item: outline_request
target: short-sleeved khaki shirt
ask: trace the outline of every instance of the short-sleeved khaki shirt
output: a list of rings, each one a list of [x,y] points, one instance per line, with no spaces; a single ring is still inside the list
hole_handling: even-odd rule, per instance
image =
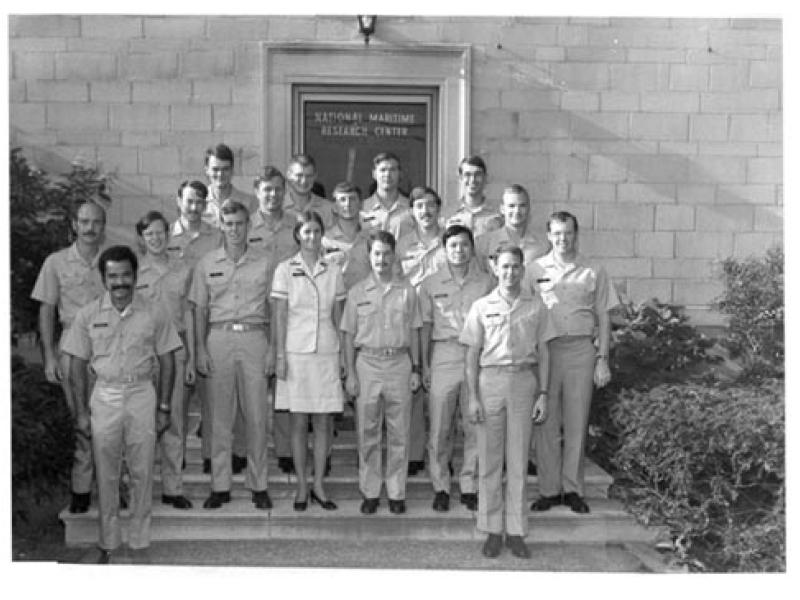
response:
[[[603,267],[589,262],[579,254],[572,263],[561,265],[556,262],[553,251],[536,260],[530,267],[529,274],[551,315],[551,319],[559,337],[566,336],[594,335],[598,313],[607,311],[619,304],[619,298],[609,276]]]
[[[333,210],[333,203],[317,195],[312,193],[309,201],[304,208],[300,208],[293,199],[288,189],[285,193],[283,207],[286,212],[296,216],[303,211],[310,210],[319,214],[323,222],[324,227],[327,232],[336,223],[336,217]]]
[[[523,253],[526,271],[535,259],[547,253],[550,249],[549,241],[541,239],[531,233],[529,227],[522,239],[515,241],[507,227],[503,227],[478,236],[475,241],[476,253],[487,272],[492,273],[489,257],[494,254],[497,248],[504,243],[511,243],[519,246]]]
[[[137,294],[165,310],[179,334],[184,332],[186,327],[184,318],[188,305],[188,295],[191,283],[192,268],[180,259],[170,259],[165,263],[158,262],[146,255],[139,266],[135,288]]]
[[[471,268],[463,280],[459,282],[453,275],[449,267],[445,267],[423,280],[418,290],[421,313],[423,322],[432,324],[431,339],[435,341],[457,340],[463,328],[467,313],[475,301],[492,291],[493,283],[492,277],[480,270]]]
[[[280,220],[273,222],[268,221],[260,210],[251,215],[248,237],[248,246],[260,252],[270,255],[275,262],[286,260],[298,251],[298,245],[293,236],[293,229],[297,222],[294,214],[285,212]]]
[[[409,347],[411,340],[411,329],[419,329],[422,325],[417,295],[412,285],[405,280],[394,279],[386,286],[380,282],[372,274],[349,290],[341,325],[341,330],[354,336],[355,347],[388,348]]]
[[[322,241],[322,246],[326,255],[325,259],[337,264],[341,268],[345,287],[348,290],[371,273],[371,266],[369,258],[367,239],[369,234],[366,230],[361,229],[354,240],[349,240],[342,231],[337,223],[332,229],[326,231]]]
[[[403,236],[416,228],[416,224],[411,211],[409,198],[399,193],[393,205],[387,210],[378,198],[377,193],[364,200],[364,208],[361,212],[361,219],[362,225],[371,231],[378,230],[390,231],[397,241]]]
[[[282,262],[277,266],[273,280],[271,298],[288,301],[286,351],[298,353],[333,353],[339,351],[339,338],[332,319],[333,303],[346,300],[346,292],[340,268],[326,259],[319,259],[312,269],[308,268],[300,253],[290,259]]]
[[[238,202],[245,206],[251,216],[258,208],[258,203],[254,194],[248,194],[243,192],[232,186],[231,192],[226,198],[219,198],[213,188],[209,187],[209,193],[207,201],[206,209],[202,216],[203,220],[215,227],[220,227],[222,216],[221,209],[223,204],[229,200]]]
[[[51,254],[46,258],[40,271],[31,294],[32,299],[57,307],[61,324],[65,330],[69,327],[79,309],[104,293],[104,288],[98,266],[98,261],[102,248],[91,262],[86,262],[78,252],[76,242],[68,247]]]
[[[497,288],[492,292],[474,302],[467,316],[459,341],[464,345],[481,348],[480,367],[537,364],[540,345],[555,337],[556,333],[540,298],[523,289],[511,305],[500,294]]]
[[[502,228],[504,224],[504,219],[502,214],[496,209],[488,207],[485,203],[474,209],[468,207],[462,202],[461,207],[446,219],[446,226],[461,225],[470,229],[476,238],[485,233]]]
[[[167,314],[156,305],[135,294],[131,303],[121,313],[111,304],[110,294],[106,293],[78,311],[73,326],[66,334],[63,345],[64,352],[89,361],[99,380],[119,381],[131,378],[139,379],[155,374],[157,369],[157,357],[182,348],[179,336]]]
[[[229,258],[223,246],[205,255],[198,263],[195,269],[188,299],[200,308],[207,308],[209,312],[209,323],[232,321],[252,323],[265,323],[269,321],[268,298],[271,288],[274,267],[270,258],[248,248],[244,255],[236,262]]]
[[[223,241],[222,231],[202,220],[199,231],[191,232],[181,218],[172,223],[170,230],[170,236],[168,242],[167,251],[171,258],[179,258],[192,268],[196,265],[200,258],[212,250],[221,246]]]
[[[441,238],[438,234],[429,244],[422,240],[417,228],[397,240],[396,251],[396,262],[403,276],[407,277],[412,285],[417,286],[428,276],[446,266],[447,261]]]

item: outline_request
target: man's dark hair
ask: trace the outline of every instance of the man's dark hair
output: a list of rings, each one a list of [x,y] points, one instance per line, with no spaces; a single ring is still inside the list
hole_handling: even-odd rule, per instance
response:
[[[297,215],[297,222],[292,230],[294,241],[300,245],[299,232],[302,226],[310,222],[316,222],[320,227],[322,235],[324,235],[325,229],[323,221],[320,215],[316,211],[310,210],[305,210]]]
[[[368,252],[371,252],[371,249],[374,242],[380,242],[389,245],[394,253],[396,250],[396,240],[393,234],[387,231],[381,230],[377,230],[370,233],[367,239]]]
[[[422,199],[429,195],[433,197],[438,207],[441,208],[441,199],[436,191],[432,188],[424,186],[418,186],[412,189],[409,197],[411,206],[413,207],[413,203],[418,199]]]
[[[121,262],[128,261],[131,265],[135,279],[138,269],[138,261],[136,255],[130,247],[122,245],[116,245],[108,248],[101,253],[98,260],[98,265],[102,280],[105,281],[107,262]]]
[[[566,211],[557,211],[552,213],[548,219],[546,226],[546,230],[549,234],[550,230],[550,226],[551,222],[558,221],[556,222],[566,223],[571,220],[574,226],[574,232],[577,233],[578,231],[578,223],[577,219],[573,214]]]
[[[255,178],[253,184],[254,189],[258,188],[261,183],[267,182],[274,178],[278,178],[282,181],[282,185],[286,187],[286,179],[282,172],[274,166],[265,166],[262,173]]]
[[[211,147],[206,150],[205,157],[205,165],[208,165],[210,157],[214,157],[219,160],[229,161],[232,168],[234,165],[234,154],[230,147],[221,143],[212,148]]]
[[[510,242],[501,242],[490,257],[493,262],[496,262],[502,254],[509,253],[515,256],[519,259],[520,263],[524,265],[524,255],[520,247]]]
[[[193,189],[205,200],[208,196],[208,188],[203,182],[195,180],[191,181],[185,179],[180,185],[178,191],[178,198],[182,198],[183,191],[187,186]]]
[[[228,199],[224,202],[221,207],[221,211],[222,215],[228,215],[237,213],[242,211],[249,219],[249,211],[247,207],[243,204],[237,201]]]
[[[472,231],[468,228],[459,224],[455,224],[447,227],[442,237],[443,245],[446,245],[449,238],[464,234],[468,237],[470,244],[474,250],[474,236]]]
[[[476,155],[472,155],[462,159],[459,164],[458,171],[460,176],[462,173],[464,164],[475,167],[480,168],[485,175],[487,174],[487,170],[486,165],[484,161],[481,156]]]
[[[399,157],[395,154],[391,152],[382,152],[373,157],[373,169],[377,167],[381,162],[389,160],[394,160],[397,164],[399,169],[401,167],[401,163]]]
[[[145,230],[154,222],[160,220],[164,225],[165,234],[169,232],[169,225],[166,219],[160,211],[149,211],[135,224],[135,228],[138,235],[142,236]]]
[[[317,169],[315,161],[311,155],[303,153],[293,154],[287,166],[287,169],[294,164],[300,165],[301,167],[312,166],[316,172]]]
[[[349,181],[343,181],[336,184],[332,193],[332,197],[335,201],[337,194],[347,194],[356,193],[361,200],[362,194],[360,188],[356,185]]]

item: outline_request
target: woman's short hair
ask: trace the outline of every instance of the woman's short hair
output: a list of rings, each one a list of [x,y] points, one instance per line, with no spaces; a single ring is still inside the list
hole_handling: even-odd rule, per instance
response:
[[[138,235],[142,236],[147,228],[155,221],[161,221],[164,225],[165,232],[169,232],[169,225],[166,219],[160,211],[149,211],[135,224],[135,228]]]
[[[325,232],[325,227],[321,216],[316,211],[310,210],[305,210],[297,215],[297,222],[293,229],[293,237],[296,243],[300,244],[299,233],[301,228],[306,224],[312,222],[319,224],[322,236]]]

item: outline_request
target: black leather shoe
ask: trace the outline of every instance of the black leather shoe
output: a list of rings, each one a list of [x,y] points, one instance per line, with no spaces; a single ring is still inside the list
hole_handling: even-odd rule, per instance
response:
[[[303,501],[295,499],[293,503],[293,508],[295,511],[302,512],[306,510],[308,505],[308,495]]]
[[[478,495],[475,493],[462,493],[460,499],[461,504],[465,505],[468,510],[472,511],[476,511],[478,507]]]
[[[221,492],[216,492],[212,491],[209,497],[205,501],[202,508],[211,509],[216,509],[221,507],[223,503],[229,503],[231,498],[229,491]]]
[[[96,560],[96,564],[109,564],[111,557],[111,552],[102,548],[98,548],[98,555]]]
[[[502,536],[499,534],[489,534],[482,548],[482,554],[488,558],[497,558],[501,552],[502,546]]]
[[[246,469],[247,465],[247,457],[238,456],[234,454],[232,457],[232,468],[233,474],[239,474]]]
[[[379,498],[365,498],[362,502],[360,508],[360,512],[363,514],[375,514],[379,505]]]
[[[329,499],[324,500],[316,494],[316,493],[312,488],[309,493],[310,499],[313,502],[315,502],[321,506],[325,510],[336,510],[338,507],[334,502]]]
[[[252,491],[252,501],[256,508],[260,510],[268,510],[272,509],[273,505],[267,490],[261,491]]]
[[[424,470],[425,466],[424,461],[410,461],[408,464],[408,476],[416,476],[419,472]]]
[[[439,512],[447,512],[449,509],[449,496],[445,491],[440,491],[435,494],[432,506],[433,510]]]
[[[581,496],[574,492],[564,494],[563,501],[574,513],[585,514],[590,512],[590,508],[586,503]]]
[[[506,545],[510,550],[513,556],[520,558],[530,558],[530,552],[521,536],[515,535],[507,535],[506,540]]]
[[[537,468],[536,464],[529,460],[527,464],[527,475],[530,476],[536,476],[538,471],[537,472]]]
[[[73,514],[87,513],[91,503],[91,493],[73,493],[71,495],[71,499],[69,508],[69,512]]]
[[[182,495],[162,495],[161,500],[163,504],[167,504],[171,505],[175,508],[184,510],[187,509],[191,509],[193,506],[189,499]]]
[[[211,460],[209,459],[203,459],[203,465],[202,470],[204,474],[210,474],[211,472]]]
[[[389,499],[389,509],[392,514],[402,514],[406,512],[406,507],[405,500],[395,500]]]
[[[294,468],[293,459],[290,457],[278,457],[278,466],[281,471],[286,474],[290,474],[294,472]]]
[[[554,495],[552,496],[541,496],[532,503],[530,509],[536,512],[541,512],[549,510],[552,506],[556,506],[562,504],[562,495]]]

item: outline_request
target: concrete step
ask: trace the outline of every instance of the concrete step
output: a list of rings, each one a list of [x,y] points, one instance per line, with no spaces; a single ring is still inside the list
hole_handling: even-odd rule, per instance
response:
[[[333,464],[331,474],[325,478],[326,489],[332,498],[360,498],[357,467],[354,461],[352,464]],[[585,497],[590,498],[608,498],[608,487],[613,483],[613,479],[591,460],[585,459]],[[188,464],[183,474],[183,485],[184,493],[191,498],[203,498],[208,495],[210,488],[210,475],[202,473],[202,466],[198,464]],[[276,460],[271,459],[268,470],[269,474],[268,488],[271,492],[279,490],[294,490],[296,485],[296,476],[282,473],[278,468]],[[432,486],[426,470],[408,478],[406,491],[409,498],[430,498],[433,493]],[[244,489],[245,474],[233,475],[232,494],[236,497],[249,497],[249,491]],[[538,496],[538,476],[528,476],[528,493],[534,498]],[[162,493],[160,468],[157,464],[154,475],[154,492],[156,498]],[[452,493],[458,495],[458,475],[459,461],[454,459],[455,475],[452,479]]]
[[[257,511],[248,498],[236,498],[218,510],[204,510],[196,504],[194,509],[181,511],[157,502],[153,505],[151,534],[154,541],[179,540],[310,539],[342,539],[367,541],[376,539],[451,540],[480,540],[485,536],[475,528],[475,514],[454,501],[448,513],[437,513],[430,508],[430,499],[407,499],[408,511],[405,515],[390,515],[386,499],[382,500],[377,514],[367,516],[359,513],[360,499],[336,499],[340,509],[326,512],[316,505],[310,505],[306,512],[295,512],[292,507],[293,491],[276,491],[271,494],[275,507],[269,511]],[[591,499],[589,503],[593,512],[587,515],[575,514],[565,507],[556,507],[544,513],[530,513],[528,542],[588,543],[597,542],[654,542],[661,530],[639,526],[623,509],[619,502],[607,499]],[[88,513],[73,516],[65,509],[59,515],[65,526],[65,540],[68,545],[96,544],[98,533],[97,509],[94,505]],[[128,513],[122,510],[123,539],[127,539]]]

